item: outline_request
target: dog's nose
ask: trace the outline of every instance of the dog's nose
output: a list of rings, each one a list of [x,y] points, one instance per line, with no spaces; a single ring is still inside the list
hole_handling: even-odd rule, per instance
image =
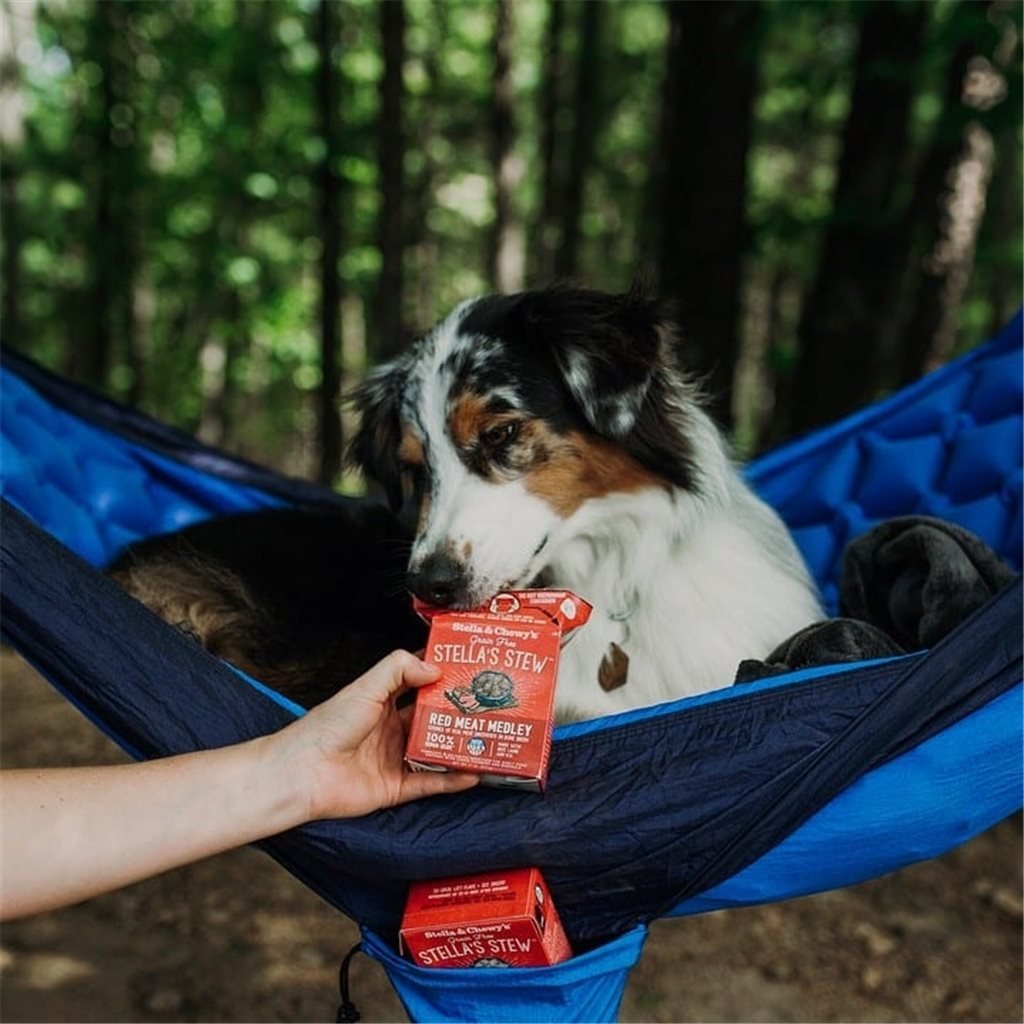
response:
[[[421,600],[429,604],[441,607],[447,607],[455,603],[466,582],[463,567],[451,556],[444,554],[432,554],[424,561],[417,571],[409,573],[407,580],[408,589]]]

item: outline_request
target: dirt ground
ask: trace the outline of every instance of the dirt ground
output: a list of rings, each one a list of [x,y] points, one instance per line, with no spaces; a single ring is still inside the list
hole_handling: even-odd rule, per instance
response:
[[[1022,1021],[1022,839],[1019,815],[943,857],[857,887],[781,904],[656,923],[628,987],[621,1013],[622,1021],[864,1021],[1011,1022]],[[69,909],[4,926],[0,936],[0,1017],[4,1022],[326,1021],[335,1019],[337,962],[357,939],[356,928],[259,851],[245,848]],[[124,761],[118,750],[12,653],[0,653],[0,750],[4,767]],[[406,1017],[379,966],[359,956],[352,971],[352,994],[366,1021],[404,1021]]]

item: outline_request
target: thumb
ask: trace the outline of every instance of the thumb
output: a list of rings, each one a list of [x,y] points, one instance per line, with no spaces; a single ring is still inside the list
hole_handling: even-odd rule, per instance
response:
[[[409,771],[404,777],[398,802],[402,803],[425,797],[465,791],[476,786],[480,780],[478,775],[462,772]]]
[[[419,687],[437,681],[441,674],[440,669],[403,650],[396,650],[380,661],[346,688],[365,698],[384,703],[409,688]]]

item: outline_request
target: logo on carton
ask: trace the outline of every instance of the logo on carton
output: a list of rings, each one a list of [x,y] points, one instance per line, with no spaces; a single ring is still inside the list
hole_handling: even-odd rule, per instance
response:
[[[507,674],[491,670],[486,670],[475,675],[468,687],[459,687],[445,691],[445,696],[460,710],[472,715],[483,711],[513,708],[519,705],[514,695],[515,684]]]

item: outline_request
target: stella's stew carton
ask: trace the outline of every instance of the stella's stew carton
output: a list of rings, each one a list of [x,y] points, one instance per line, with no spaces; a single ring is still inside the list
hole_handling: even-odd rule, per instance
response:
[[[400,932],[400,950],[416,964],[423,967],[519,967],[551,965],[567,959],[573,954],[544,880],[537,868],[518,869],[415,883],[410,888]]]
[[[550,754],[557,667],[562,643],[589,618],[591,606],[569,591],[544,589],[502,592],[486,608],[468,612],[443,612],[418,604],[417,609],[431,624],[424,658],[442,668],[441,680],[418,690],[405,753],[406,763],[415,770],[460,770],[479,774],[484,784],[542,791],[546,781]]]

